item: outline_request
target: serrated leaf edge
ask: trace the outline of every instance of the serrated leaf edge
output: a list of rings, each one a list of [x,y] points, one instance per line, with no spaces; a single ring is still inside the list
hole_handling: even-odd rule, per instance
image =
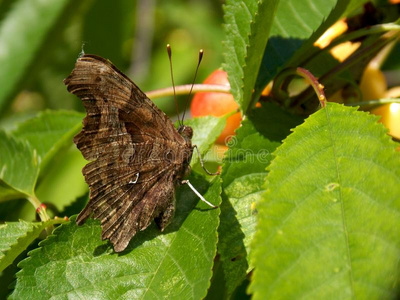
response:
[[[342,104],[328,102],[326,107],[319,110],[325,110],[328,118],[327,123],[330,123],[329,112],[327,109],[328,106],[340,106],[344,109],[348,109],[352,115],[363,115],[368,119],[369,123],[374,125],[380,127],[380,134],[379,141],[392,145],[393,154],[397,153],[396,149],[399,144],[393,141],[388,134],[388,129],[381,123],[377,121],[381,118],[375,115],[357,110],[360,108],[357,106],[346,106]],[[270,163],[266,168],[267,174],[266,180],[263,186],[265,190],[264,193],[263,198],[267,198],[271,194],[271,190],[269,187],[269,178],[275,173],[273,169],[275,165],[280,163],[281,159],[282,160],[286,158],[279,156],[280,148],[288,142],[291,138],[292,133],[283,140],[281,145],[271,154],[273,158]],[[259,232],[259,226],[257,221],[257,223],[254,237],[250,244],[250,248],[253,248],[253,255],[250,257],[251,261],[251,265],[255,266],[255,258],[257,255],[257,248],[255,244],[257,239],[257,232]],[[294,133],[298,132],[307,121],[306,119],[305,122],[297,126],[291,130]],[[248,288],[248,293],[254,292],[254,286],[252,283]],[[352,285],[351,290],[354,299],[354,289]],[[350,271],[352,274],[351,262],[350,260]]]
[[[246,67],[247,66],[246,61],[248,57],[248,50],[250,46],[249,43],[250,37],[254,31],[253,29],[254,25],[254,20],[258,13],[256,12],[254,16],[251,16],[252,19],[249,21],[250,30],[246,37],[246,53],[244,57],[244,63],[245,64],[241,65],[242,71],[242,77],[240,77],[241,86],[240,87],[240,95],[234,95],[234,96],[238,96],[242,98],[243,101],[244,76],[244,71]],[[231,25],[226,23],[225,22],[224,27],[227,36],[225,40],[221,43],[225,44],[230,43],[230,42],[228,38],[228,32],[227,28]],[[241,107],[240,102],[236,97],[234,97],[234,99],[239,105],[239,107]],[[262,2],[263,1],[259,0],[257,2],[258,9]],[[231,83],[230,77],[231,79],[231,75],[227,71],[229,83],[230,81]],[[223,7],[225,12],[225,7],[227,7],[231,4],[225,4]],[[222,66],[225,71],[225,67],[226,63],[223,63]],[[223,57],[228,56],[228,53],[224,53]],[[227,20],[224,17],[225,21]]]
[[[14,243],[10,244],[8,248],[2,250],[3,255],[4,255],[2,259],[0,259],[0,265],[2,264],[1,263],[7,256],[12,249],[19,244],[21,240],[29,236],[29,234],[41,228],[42,228],[39,233],[32,241],[36,239],[40,234],[43,230],[45,230],[48,226],[56,224],[63,219],[60,219],[57,221],[53,219],[46,222],[29,222],[20,219],[18,222],[24,223],[32,225],[32,227],[22,235],[18,237],[16,241]],[[14,257],[10,264],[6,265],[3,269],[0,269],[0,272],[6,268],[7,266],[11,264],[20,253],[18,255]],[[6,222],[5,225],[9,224],[11,222]]]

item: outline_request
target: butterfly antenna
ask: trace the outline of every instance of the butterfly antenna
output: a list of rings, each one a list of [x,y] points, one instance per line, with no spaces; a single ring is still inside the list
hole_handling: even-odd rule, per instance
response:
[[[204,53],[203,49],[200,49],[199,53],[199,57],[198,62],[195,73],[191,86],[190,92],[189,93],[188,98],[186,102],[184,112],[183,110],[182,120],[182,124],[184,119],[184,118],[187,108],[189,101],[193,88],[197,75],[199,67],[203,57],[203,53]]]
[[[183,124],[183,118],[182,121],[179,119],[179,112],[177,99],[176,94],[174,79],[173,73],[172,62],[172,55],[171,48],[170,44],[167,44],[167,51],[169,59],[170,65],[170,70],[172,85],[173,85],[174,99],[176,107],[176,109],[178,120],[179,125],[182,126]]]

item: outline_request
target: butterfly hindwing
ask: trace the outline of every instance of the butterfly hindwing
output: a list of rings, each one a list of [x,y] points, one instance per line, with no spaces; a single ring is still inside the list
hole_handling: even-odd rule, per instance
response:
[[[108,230],[105,226],[102,236],[104,238],[109,238],[114,245],[115,251],[119,252],[126,248],[132,236],[133,236],[139,231],[146,229],[154,218],[164,213],[167,209],[172,212],[167,222],[169,224],[173,216],[175,208],[175,187],[170,177],[170,173],[166,173],[163,177],[158,180],[146,193],[141,201],[131,209],[126,210],[130,213],[126,217],[127,222],[121,218],[118,220],[111,220],[116,223],[111,225],[112,230]]]
[[[70,76],[64,81],[69,91],[81,98],[87,112],[83,122],[83,129],[73,140],[86,159],[91,161],[82,170],[90,190],[90,201],[77,218],[77,224],[81,224],[90,216],[100,220],[102,227],[102,239],[108,238],[113,243],[115,251],[123,251],[133,236],[139,231],[148,227],[155,217],[162,230],[172,220],[175,204],[174,195],[179,176],[187,167],[192,151],[191,145],[177,131],[172,123],[134,83],[107,60],[93,55],[85,55],[79,58]]]

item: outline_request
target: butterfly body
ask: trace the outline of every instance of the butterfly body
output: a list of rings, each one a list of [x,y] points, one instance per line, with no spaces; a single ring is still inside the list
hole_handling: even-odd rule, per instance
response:
[[[193,132],[190,127],[181,125],[177,130],[167,116],[125,75],[106,59],[93,55],[84,55],[77,60],[74,70],[64,81],[69,91],[81,99],[87,112],[81,132],[75,136],[74,141],[84,158],[90,161],[82,171],[90,190],[90,201],[77,218],[77,225],[83,224],[89,216],[100,220],[102,228],[102,239],[110,239],[116,252],[124,251],[130,240],[138,231],[146,229],[154,219],[162,231],[172,221],[175,209],[175,189],[190,172],[190,162],[193,152],[191,140]]]

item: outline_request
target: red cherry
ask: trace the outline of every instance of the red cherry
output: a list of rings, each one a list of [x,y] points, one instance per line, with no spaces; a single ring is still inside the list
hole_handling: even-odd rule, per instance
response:
[[[234,100],[233,96],[229,93],[211,92],[197,92],[192,101],[190,110],[193,117],[197,117],[210,115],[218,117],[238,109],[238,105]],[[217,143],[223,144],[228,137],[234,135],[235,129],[239,127],[241,120],[241,114],[238,112],[228,118],[226,126],[217,140]],[[229,82],[225,71],[217,69],[208,76],[203,83],[206,84],[217,84],[229,86]]]

